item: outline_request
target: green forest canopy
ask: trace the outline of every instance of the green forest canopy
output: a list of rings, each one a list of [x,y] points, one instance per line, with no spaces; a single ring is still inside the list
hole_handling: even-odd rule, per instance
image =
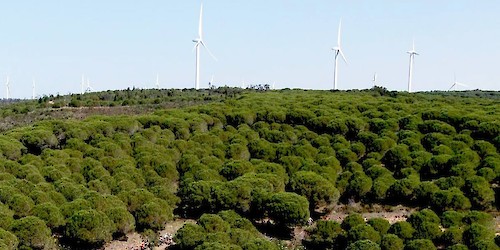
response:
[[[429,245],[454,247],[459,243],[477,249],[493,244],[493,226],[480,218],[498,210],[496,201],[500,171],[500,128],[499,99],[495,97],[477,97],[472,94],[398,93],[376,88],[370,91],[335,92],[294,90],[260,91],[225,89],[206,91],[155,91],[105,92],[68,98],[58,97],[58,107],[47,106],[48,99],[41,99],[36,103],[18,103],[3,107],[3,117],[10,119],[32,114],[50,114],[33,124],[19,122],[0,136],[0,245],[10,249],[36,249],[53,243],[52,234],[60,235],[64,242],[97,248],[117,236],[134,231],[159,230],[175,216],[211,219],[222,225],[223,229],[204,228],[203,220],[183,231],[203,230],[210,235],[191,243],[183,242],[186,237],[178,236],[179,245],[189,249],[228,244],[245,249],[268,243],[249,225],[245,232],[220,215],[221,211],[253,221],[268,219],[276,226],[286,228],[306,224],[308,219],[329,212],[338,202],[357,201],[363,204],[403,205],[423,210],[410,218],[407,224],[392,224],[388,229],[374,222],[353,224],[347,228],[319,221],[303,244],[319,249],[334,246],[353,249],[376,249],[399,244],[409,249],[416,249]],[[134,115],[101,116],[89,114],[84,120],[51,118],[50,112],[69,112],[80,107],[73,100],[114,108],[118,105],[138,105]],[[255,243],[241,242],[230,233],[234,230],[255,237]],[[171,102],[171,106],[184,108],[166,108],[165,102]],[[458,219],[448,215],[453,211],[457,212]]]

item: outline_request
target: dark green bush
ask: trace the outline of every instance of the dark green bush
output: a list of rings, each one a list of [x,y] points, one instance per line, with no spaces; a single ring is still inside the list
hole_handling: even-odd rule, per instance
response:
[[[406,244],[404,249],[407,250],[417,250],[426,249],[433,250],[437,249],[436,247],[431,240],[427,239],[415,239],[417,240],[412,240],[407,243]]]
[[[397,236],[393,234],[386,234],[382,236],[380,246],[382,250],[403,250],[404,246],[404,243],[402,239],[401,239]]]
[[[309,204],[306,198],[303,197],[294,193],[280,192],[282,193],[277,193],[271,196],[269,201],[267,205],[267,210],[271,219],[272,219],[277,223],[291,226],[296,225],[302,225],[306,223],[310,216],[309,211]]]
[[[77,243],[84,245],[91,246],[101,246],[112,239],[113,225],[111,221],[104,213],[93,210],[80,210],[69,217],[66,225],[65,232],[65,236],[73,240]]]
[[[19,241],[19,249],[48,249],[55,248],[54,240],[52,239],[50,230],[43,221],[37,217],[32,216],[28,216],[21,219],[17,220],[12,223],[11,230],[15,235]]]

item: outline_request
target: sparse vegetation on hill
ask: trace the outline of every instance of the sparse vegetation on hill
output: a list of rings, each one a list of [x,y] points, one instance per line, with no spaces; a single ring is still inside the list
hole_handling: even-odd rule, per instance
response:
[[[272,249],[284,246],[278,242],[269,240],[260,233],[284,239],[295,226],[306,226],[310,217],[318,221],[307,229],[303,244],[307,249],[395,249],[450,248],[491,249],[496,246],[494,239],[495,225],[490,213],[498,211],[497,199],[500,176],[500,114],[500,94],[495,92],[425,93],[414,94],[390,92],[380,87],[365,91],[340,92],[291,90],[268,91],[221,88],[213,90],[137,90],[115,91],[49,98],[5,105],[0,110],[4,120],[0,144],[0,246],[9,249],[49,249],[56,246],[54,235],[60,240],[56,243],[97,248],[109,241],[133,231],[159,230],[175,216],[199,219],[197,225],[185,225],[174,239],[179,249]],[[391,224],[383,219],[366,221],[359,215],[348,216],[341,224],[319,219],[340,203],[380,204],[387,206],[401,204],[419,210],[404,221]]]

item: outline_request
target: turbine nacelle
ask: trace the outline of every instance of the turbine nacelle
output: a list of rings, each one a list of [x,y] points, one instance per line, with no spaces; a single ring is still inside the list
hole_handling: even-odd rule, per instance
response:
[[[200,43],[202,40],[200,38],[196,38],[196,39],[191,40],[196,43]]]
[[[406,52],[412,56],[415,55],[420,55],[416,52],[415,47],[415,42],[413,39],[412,47],[413,48],[409,51]]]
[[[348,64],[347,60],[344,54],[342,49],[339,47],[335,47],[331,49],[335,52],[335,60],[337,63],[337,59],[339,55],[341,56],[343,61],[347,64]]]

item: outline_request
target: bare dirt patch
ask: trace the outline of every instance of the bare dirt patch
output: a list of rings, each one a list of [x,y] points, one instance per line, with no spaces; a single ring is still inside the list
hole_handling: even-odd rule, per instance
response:
[[[321,219],[326,220],[333,220],[340,223],[351,213],[356,212],[360,213],[364,217],[366,221],[373,218],[383,218],[387,220],[392,224],[399,221],[406,221],[409,215],[417,210],[400,205],[386,209],[381,206],[376,206],[371,208],[369,212],[359,211],[359,208],[346,205],[340,206],[321,218]]]
[[[358,203],[352,203],[354,204],[343,205],[339,205],[335,207],[332,211],[325,215],[318,220],[332,220],[340,223],[350,214],[355,212],[361,214],[366,221],[373,218],[383,218],[387,220],[392,224],[401,221],[405,221],[411,213],[417,211],[416,209],[407,207],[400,205],[393,207],[386,207],[377,205],[373,205],[368,209],[362,206]],[[292,248],[301,244],[302,240],[306,238],[308,234],[307,229],[315,225],[314,221],[310,226],[306,227],[295,227],[293,230],[293,237],[290,241],[285,241],[286,245]]]
[[[144,240],[142,236],[138,233],[134,232],[127,235],[127,241],[123,241],[115,240],[107,244],[104,249],[107,250],[124,250],[135,249],[135,247],[139,247]],[[170,222],[165,225],[165,229],[157,233],[160,235],[170,234],[173,235],[186,223],[197,223],[193,220],[181,219],[177,219]],[[162,250],[166,249],[166,245],[158,246],[153,249],[155,250]]]

